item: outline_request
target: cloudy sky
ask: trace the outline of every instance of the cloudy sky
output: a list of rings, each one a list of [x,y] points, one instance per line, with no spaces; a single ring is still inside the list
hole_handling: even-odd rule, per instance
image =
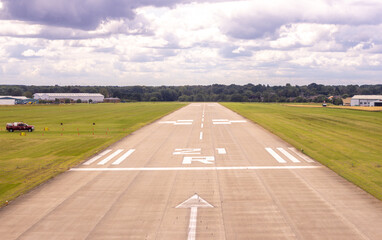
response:
[[[0,0],[0,84],[55,85],[189,85],[218,83],[223,84],[258,84],[283,85],[287,83],[302,85],[311,83],[334,84],[382,84],[382,0],[262,0],[240,1],[208,0],[6,0]]]

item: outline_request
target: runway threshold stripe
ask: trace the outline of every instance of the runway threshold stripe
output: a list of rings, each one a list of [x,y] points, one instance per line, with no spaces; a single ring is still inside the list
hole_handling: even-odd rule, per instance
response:
[[[135,149],[131,149],[129,150],[115,161],[111,164],[113,165],[118,165],[122,162],[128,157],[135,151]]]
[[[315,161],[301,153],[296,150],[298,149],[292,148],[288,148],[295,153],[297,155],[303,159],[307,162],[311,163],[315,162]]]
[[[278,170],[301,169],[312,169],[323,168],[320,166],[234,166],[232,167],[159,167],[137,168],[73,168],[68,171],[72,171],[86,172],[93,171],[191,171],[208,170],[212,171],[221,170]]]
[[[117,150],[106,158],[97,164],[98,165],[103,165],[110,161],[112,159],[123,151],[123,149],[119,149]]]
[[[289,159],[293,162],[295,163],[299,163],[300,161],[284,149],[282,148],[276,148],[282,153]]]
[[[111,149],[107,150],[106,150],[92,158],[84,163],[82,164],[85,165],[89,165],[96,161],[103,156],[112,151]]]
[[[265,148],[268,153],[273,157],[280,163],[285,163],[287,162],[272,149],[270,148]]]

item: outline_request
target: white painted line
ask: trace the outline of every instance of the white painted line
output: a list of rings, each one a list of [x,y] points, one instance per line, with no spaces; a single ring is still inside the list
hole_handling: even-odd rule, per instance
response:
[[[300,161],[284,149],[282,148],[276,148],[282,153],[293,162],[295,163],[299,163]]]
[[[200,132],[200,140],[204,139],[203,138],[203,132]]]
[[[180,155],[197,154],[201,154],[201,149],[199,148],[184,148],[180,149],[175,149],[175,152],[174,150],[173,155]]]
[[[248,121],[242,120],[232,120],[228,122],[232,123],[245,123]]]
[[[214,119],[211,121],[215,122],[224,121],[224,122],[228,122],[230,120],[226,119]]]
[[[176,121],[162,121],[158,123],[163,124],[167,124],[182,125],[192,125],[193,121],[194,120],[178,120]]]
[[[88,172],[89,171],[193,171],[208,170],[212,171],[221,170],[278,170],[301,169],[315,169],[322,168],[322,166],[238,166],[234,167],[162,167],[140,168],[72,168],[68,171]]]
[[[217,148],[218,154],[226,154],[226,152],[225,148]]]
[[[232,123],[230,122],[213,122],[213,124],[218,125],[216,124],[223,125],[229,125]]]
[[[191,164],[193,162],[200,162],[206,164],[213,164],[215,160],[214,156],[197,156],[187,157],[189,156],[185,157],[184,156],[182,164]]]
[[[204,126],[203,122],[201,125],[201,128],[205,127]]]
[[[92,158],[84,163],[82,164],[85,165],[89,165],[91,164],[103,156],[112,151],[111,149],[107,150],[106,150]]]
[[[213,206],[203,199],[196,194],[194,194],[194,195],[182,203],[175,207],[178,208],[191,208],[188,232],[188,240],[195,240],[196,234],[197,218],[197,214],[198,208],[213,208]]]
[[[192,125],[192,122],[177,122],[175,123],[173,124],[175,125]]]
[[[177,122],[175,121],[163,121],[159,122],[159,124],[174,124]]]
[[[204,118],[202,118],[202,122],[204,122]]]
[[[297,149],[293,148],[288,148],[295,153],[297,155],[303,159],[307,162],[313,163],[316,162],[307,156],[297,151]]]
[[[196,207],[192,207],[191,210],[189,223],[188,234],[188,240],[195,240],[196,234],[197,216],[197,212],[198,208]]]
[[[131,149],[129,150],[119,158],[115,161],[111,164],[113,165],[118,165],[128,157],[135,151],[135,149]]]
[[[103,165],[105,164],[119,154],[123,151],[123,149],[119,149],[117,150],[106,158],[97,164],[98,165]]]
[[[273,149],[269,148],[265,148],[268,153],[272,155],[279,163],[286,163],[286,161],[275,152],[274,153]]]

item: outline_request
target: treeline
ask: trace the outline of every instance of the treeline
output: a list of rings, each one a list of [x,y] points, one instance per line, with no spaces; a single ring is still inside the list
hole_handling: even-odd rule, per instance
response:
[[[382,95],[382,84],[376,85],[340,85],[336,86],[317,84],[313,83],[305,86],[293,86],[289,83],[284,86],[273,86],[258,84],[234,85],[236,84],[226,85],[216,84],[205,86],[160,86],[156,87],[150,86],[126,86],[122,87],[116,86],[38,86],[12,85],[0,85],[0,95],[26,96],[32,99],[33,93],[100,93],[107,97],[114,97],[119,98],[123,101],[215,101],[250,102],[331,102],[335,104],[342,104],[342,98],[351,97],[355,95]]]

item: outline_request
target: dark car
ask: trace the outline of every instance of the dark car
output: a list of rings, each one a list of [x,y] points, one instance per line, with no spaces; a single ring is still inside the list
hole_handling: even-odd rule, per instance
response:
[[[12,132],[17,130],[20,131],[27,131],[32,132],[34,130],[34,126],[26,124],[27,123],[19,122],[16,122],[12,123],[7,123],[6,128],[9,132]]]

